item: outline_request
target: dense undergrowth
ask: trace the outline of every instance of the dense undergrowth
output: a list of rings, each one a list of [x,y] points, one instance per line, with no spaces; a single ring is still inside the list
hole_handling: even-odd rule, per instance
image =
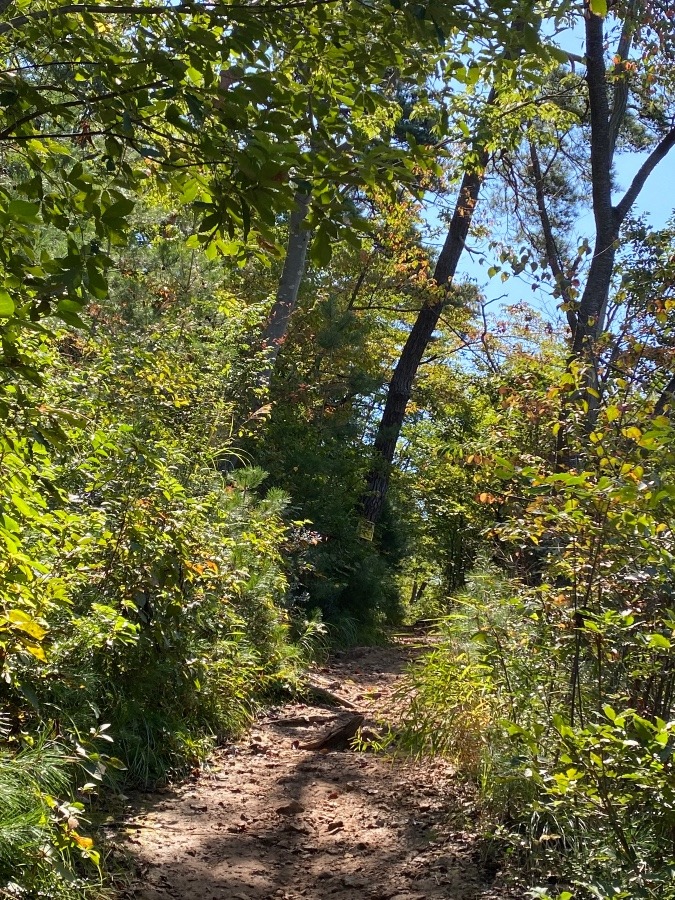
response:
[[[41,384],[2,388],[9,425],[2,435],[2,504],[0,584],[5,612],[0,624],[3,664],[0,775],[0,882],[12,896],[78,897],[95,889],[99,853],[91,838],[92,799],[104,800],[111,790],[152,786],[199,763],[216,741],[242,731],[262,697],[296,688],[301,668],[324,629],[290,600],[291,558],[301,555],[312,535],[288,511],[288,497],[275,486],[262,487],[267,474],[238,456],[232,445],[233,403],[228,386],[228,346],[238,327],[224,312],[228,297],[218,297],[199,308],[146,317],[142,306],[129,310],[129,297],[121,294],[114,303],[93,309],[89,329],[76,335],[65,331],[26,342],[24,349],[41,367]]]
[[[259,377],[263,362],[257,338],[277,273],[252,262],[244,271],[186,245],[191,225],[157,203],[138,212],[134,234],[117,243],[107,294],[68,328],[56,320],[15,337],[25,367],[0,385],[0,397],[7,426],[1,438],[0,481],[2,716],[0,723],[0,883],[10,895],[77,898],[103,891],[107,876],[96,826],[103,812],[126,789],[151,787],[189,771],[220,741],[242,732],[262,702],[302,689],[302,673],[309,660],[330,645],[384,640],[386,625],[402,620],[401,585],[407,583],[404,561],[417,552],[415,566],[433,570],[434,541],[415,547],[422,518],[408,535],[391,509],[375,542],[360,537],[358,503],[370,456],[361,439],[368,415],[358,392],[348,404],[336,405],[335,394],[349,383],[373,390],[390,351],[384,346],[364,374],[362,350],[382,324],[347,314],[338,323],[317,313],[311,326],[332,364],[321,378],[302,372],[307,349],[289,346],[269,403]],[[434,579],[434,594],[441,596],[446,576],[441,565]]]
[[[569,677],[572,664],[560,644],[550,653],[547,642],[566,625],[541,622],[542,598],[527,592],[517,592],[494,571],[476,572],[465,594],[458,596],[457,611],[439,624],[440,643],[411,672],[401,700],[408,698],[402,724],[395,737],[396,752],[444,756],[455,762],[459,774],[477,785],[483,832],[490,838],[490,854],[507,879],[513,879],[530,898],[606,897],[641,898],[672,897],[673,726],[619,689],[611,692],[602,708],[572,722],[569,717]],[[653,673],[655,660],[672,633],[670,624],[640,648],[638,666]],[[628,615],[620,627],[632,628],[636,621]]]
[[[407,703],[396,745],[408,753],[447,755],[479,787],[486,831],[492,836],[495,854],[532,898],[669,898],[675,896],[672,834],[675,818],[672,644],[675,626],[672,615],[673,540],[672,424],[643,405],[623,381],[621,410],[611,401],[600,412],[589,455],[584,433],[578,437],[579,468],[570,472],[548,471],[545,460],[530,458],[528,466],[499,462],[502,498],[519,513],[492,529],[499,566],[485,559],[439,621],[440,643],[412,669],[406,691]]]

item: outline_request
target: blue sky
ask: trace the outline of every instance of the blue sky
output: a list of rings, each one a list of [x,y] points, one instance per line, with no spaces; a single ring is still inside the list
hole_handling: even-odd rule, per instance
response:
[[[509,305],[523,300],[539,309],[551,319],[561,315],[556,309],[557,301],[543,290],[534,292],[528,282],[518,278],[511,278],[503,283],[499,275],[490,279],[487,274],[488,268],[496,261],[485,254],[485,264],[481,266],[476,255],[464,253],[457,274],[458,280],[474,280],[495,309],[500,305]],[[653,172],[643,189],[634,208],[635,214],[646,215],[649,223],[655,228],[663,227],[675,211],[675,150]],[[617,195],[617,200],[628,185],[648,154],[629,154],[617,157],[615,169],[617,183],[621,190]],[[592,244],[593,234],[593,217],[590,209],[576,220],[576,235],[581,239],[588,237]],[[438,222],[436,210],[432,207],[427,210],[426,221],[435,226]],[[440,246],[443,239],[442,234],[437,240]]]
[[[556,308],[558,301],[542,290],[534,292],[527,281],[513,277],[503,283],[499,274],[490,280],[487,274],[488,268],[497,261],[486,253],[484,266],[479,264],[478,257],[464,252],[457,275],[458,280],[469,279],[475,281],[489,301],[493,301],[492,309],[524,300],[539,309],[551,319],[563,316]],[[632,211],[636,215],[647,215],[650,226],[659,229],[675,214],[675,150],[655,168],[644,187]],[[617,153],[615,160],[615,174],[618,187],[617,201],[630,184],[634,175],[647,157],[647,153]],[[572,26],[557,36],[555,42],[566,50],[580,55],[584,54],[584,31],[581,18],[577,20]],[[579,239],[588,238],[592,246],[594,235],[592,210],[580,216],[576,224],[576,235]],[[431,206],[426,213],[426,219],[432,227],[438,226],[438,212]],[[439,247],[443,240],[442,234],[437,240]]]

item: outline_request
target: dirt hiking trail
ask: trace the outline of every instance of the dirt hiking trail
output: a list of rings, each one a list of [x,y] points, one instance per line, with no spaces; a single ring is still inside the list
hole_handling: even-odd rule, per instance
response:
[[[365,718],[363,729],[377,729],[377,723],[392,712],[391,697],[410,658],[424,650],[419,636],[400,636],[391,646],[356,649],[334,655],[326,668],[315,670],[311,680],[351,706],[329,706],[327,694],[309,703],[292,703],[266,711],[243,740],[216,751],[208,765],[183,783],[148,796],[127,825],[124,844],[135,863],[134,879],[122,896],[136,900],[308,900],[367,898],[371,900],[503,900],[510,895],[493,880],[495,873],[483,859],[480,840],[471,830],[471,802],[445,762],[434,761],[413,765],[394,761],[378,754],[335,749],[348,743],[345,735],[333,732],[346,722],[348,735]],[[321,749],[300,749],[319,745],[326,732],[330,737]]]

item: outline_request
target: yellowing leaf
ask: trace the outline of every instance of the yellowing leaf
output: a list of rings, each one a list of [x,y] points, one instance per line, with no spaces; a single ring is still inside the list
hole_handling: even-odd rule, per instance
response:
[[[606,409],[605,414],[608,421],[610,422],[614,421],[620,417],[621,412],[617,406],[611,406]]]
[[[75,842],[83,849],[88,850],[93,846],[93,839],[80,835],[76,832],[72,831],[70,835]]]
[[[45,662],[47,658],[44,649],[40,645],[36,644],[32,644],[27,642],[23,642],[25,649],[29,652],[36,658],[43,662]]]
[[[23,631],[38,641],[43,639],[46,634],[47,630],[36,622],[33,618],[21,610],[16,609],[10,611],[7,616],[7,621],[17,628]]]
[[[608,11],[608,5],[607,0],[589,0],[590,9],[593,14],[598,16],[605,17]]]
[[[653,649],[660,649],[669,650],[671,647],[671,643],[669,639],[662,635],[654,632],[649,639],[648,646]]]
[[[481,492],[477,498],[479,503],[486,504],[492,504],[498,502],[498,498],[488,492]]]

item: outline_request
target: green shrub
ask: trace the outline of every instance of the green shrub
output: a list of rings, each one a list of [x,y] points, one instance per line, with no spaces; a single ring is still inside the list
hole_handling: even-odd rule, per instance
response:
[[[16,753],[6,748],[0,749],[0,882],[7,896],[58,898],[80,898],[98,893],[96,882],[98,855],[92,847],[92,839],[81,833],[80,821],[85,810],[82,804],[68,800],[74,768],[74,760],[64,747],[52,742],[38,741],[33,748]]]

